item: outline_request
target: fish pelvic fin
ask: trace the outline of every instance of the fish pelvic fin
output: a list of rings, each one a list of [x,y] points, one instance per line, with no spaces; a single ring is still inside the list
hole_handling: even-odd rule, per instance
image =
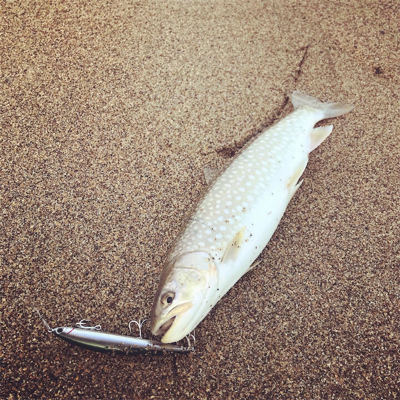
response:
[[[348,113],[355,107],[351,104],[330,102],[323,102],[316,98],[305,94],[299,91],[294,91],[291,100],[294,107],[296,109],[302,106],[310,106],[318,109],[323,112],[323,119],[337,117]]]
[[[301,176],[306,168],[308,161],[308,157],[307,157],[305,158],[304,158],[295,171],[291,176],[288,181],[286,185],[290,193],[292,192],[294,187],[300,185],[296,185]]]
[[[244,239],[245,227],[242,227],[242,229],[236,233],[234,237],[230,243],[228,245],[225,251],[221,261],[222,263],[236,260],[242,245]]]

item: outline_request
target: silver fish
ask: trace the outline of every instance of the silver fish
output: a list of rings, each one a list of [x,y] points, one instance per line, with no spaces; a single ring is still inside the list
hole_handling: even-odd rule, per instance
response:
[[[324,102],[295,90],[291,97],[295,111],[259,135],[253,143],[242,151],[218,178],[201,200],[183,232],[176,242],[166,260],[152,308],[151,330],[154,335],[163,335],[161,341],[165,343],[177,342],[195,328],[229,289],[249,270],[272,236],[289,202],[301,184],[299,180],[308,163],[308,154],[321,144],[331,133],[333,125],[314,128],[315,124],[322,119],[337,117],[350,112],[354,107],[349,104]]]

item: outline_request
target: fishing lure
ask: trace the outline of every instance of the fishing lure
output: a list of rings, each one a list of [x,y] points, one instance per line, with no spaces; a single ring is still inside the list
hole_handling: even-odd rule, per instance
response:
[[[142,338],[141,329],[144,321],[140,322],[135,321],[131,321],[129,325],[129,330],[132,323],[136,323],[139,328],[140,337],[134,337],[110,333],[101,331],[101,325],[91,326],[87,325],[90,320],[83,320],[77,323],[75,327],[65,326],[63,327],[51,328],[45,320],[37,310],[40,318],[43,322],[47,330],[64,340],[72,344],[91,350],[101,352],[109,352],[128,355],[132,354],[157,353],[169,352],[178,353],[187,353],[194,350],[194,346],[192,346],[188,336],[188,347],[171,344],[165,344],[160,342]],[[194,339],[193,335],[190,336]]]

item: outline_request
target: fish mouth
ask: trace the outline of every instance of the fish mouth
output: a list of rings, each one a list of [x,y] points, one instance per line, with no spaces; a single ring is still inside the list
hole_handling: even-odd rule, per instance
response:
[[[166,316],[168,319],[164,322],[159,325],[158,329],[156,329],[152,332],[155,336],[162,335],[166,334],[170,329],[173,325],[177,317],[181,315],[185,312],[192,308],[193,304],[190,302],[186,302],[171,309]]]
[[[162,335],[166,333],[172,325],[174,322],[176,318],[176,315],[175,315],[167,321],[162,325],[161,325],[156,334],[157,335]]]

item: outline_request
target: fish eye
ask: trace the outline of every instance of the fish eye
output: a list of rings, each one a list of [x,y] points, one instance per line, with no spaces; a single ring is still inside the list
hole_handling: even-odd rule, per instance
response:
[[[174,298],[174,294],[172,293],[167,293],[163,295],[161,301],[164,305],[171,304],[173,302]]]

